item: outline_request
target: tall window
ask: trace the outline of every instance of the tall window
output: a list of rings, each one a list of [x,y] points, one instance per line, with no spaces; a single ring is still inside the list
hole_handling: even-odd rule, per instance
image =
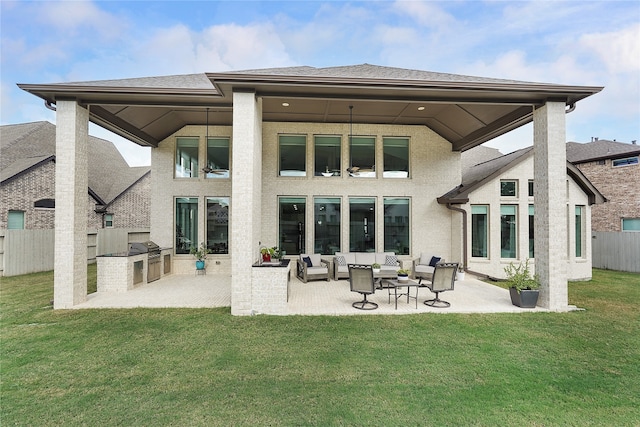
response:
[[[529,180],[528,183],[528,195],[529,197],[533,197],[534,195],[534,182],[533,180]]]
[[[529,214],[528,218],[529,228],[529,258],[534,258],[535,254],[534,249],[534,205],[529,205]]]
[[[354,136],[350,138],[350,176],[357,177],[376,177],[375,168],[375,137],[358,137]]]
[[[500,183],[500,195],[504,197],[517,197],[517,181],[515,180],[501,180]]]
[[[410,227],[409,202],[409,198],[384,198],[384,251],[394,252],[399,255],[406,255],[410,254],[410,237],[409,233]]]
[[[488,258],[488,206],[484,205],[475,205],[471,207],[472,249],[472,257]]]
[[[25,223],[24,215],[25,213],[24,211],[12,210],[8,210],[8,222],[7,229],[24,229]]]
[[[206,174],[206,178],[229,178],[229,138],[215,137],[217,138],[209,138],[207,142],[207,163],[206,167],[211,171]]]
[[[351,198],[349,201],[349,213],[350,223],[349,228],[350,232],[349,241],[349,251],[354,252],[374,252],[376,247],[375,240],[376,227],[375,226],[375,198]]]
[[[306,136],[302,135],[279,135],[279,176],[306,176]]]
[[[584,221],[584,213],[583,215],[584,207],[582,206],[576,206],[575,209],[575,255],[578,259],[584,257],[584,250],[583,246],[584,242],[584,234],[585,230]]]
[[[199,142],[198,138],[185,138],[181,137],[176,139],[175,170],[175,178],[193,178],[198,177],[198,152]]]
[[[188,254],[192,246],[195,247],[199,246],[198,239],[198,229],[197,225],[198,219],[198,198],[181,197],[176,198],[175,219],[175,247],[176,254]]]
[[[213,254],[229,254],[229,197],[208,197],[206,200],[206,207],[207,211],[206,226],[207,246]]]
[[[340,228],[341,198],[326,198],[316,197],[314,200],[314,252],[322,254],[334,254],[341,250]]]
[[[407,178],[409,175],[409,142],[408,138],[383,138],[384,168],[383,177],[388,178]]]
[[[315,136],[314,140],[315,160],[314,176],[341,176],[341,136]]]
[[[279,200],[279,248],[287,254],[301,254],[306,252],[305,241],[305,215],[306,199],[302,197],[281,197]]]
[[[517,206],[513,205],[500,205],[501,221],[501,258],[517,258],[517,223],[516,219],[517,217]]]

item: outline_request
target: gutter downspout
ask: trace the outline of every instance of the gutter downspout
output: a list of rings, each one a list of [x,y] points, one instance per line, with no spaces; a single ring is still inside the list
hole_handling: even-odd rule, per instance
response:
[[[462,266],[464,272],[467,268],[467,212],[463,209],[456,207],[454,207],[451,203],[447,203],[446,206],[448,209],[462,213],[463,227],[463,262]]]

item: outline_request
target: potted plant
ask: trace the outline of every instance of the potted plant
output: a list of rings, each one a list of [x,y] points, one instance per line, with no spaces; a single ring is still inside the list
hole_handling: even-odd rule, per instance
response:
[[[196,270],[203,270],[205,266],[205,261],[209,253],[211,253],[210,249],[206,246],[203,241],[199,247],[190,247],[190,254],[196,258]]]
[[[379,273],[381,268],[381,265],[378,263],[374,263],[373,262],[372,267],[374,273]]]
[[[504,268],[507,278],[506,278],[510,293],[512,304],[524,308],[535,308],[539,295],[539,291],[540,283],[537,275],[532,276],[529,267],[529,258],[526,261],[517,265],[512,262]]]
[[[465,274],[464,267],[461,265],[460,265],[456,274],[456,280],[462,281],[465,280]]]
[[[271,262],[272,258],[277,259],[281,258],[280,257],[278,249],[275,245],[274,247],[268,248],[263,246],[260,250],[262,257],[262,261],[265,262]]]
[[[410,271],[406,269],[400,269],[397,271],[398,281],[408,281],[408,277],[410,273]]]

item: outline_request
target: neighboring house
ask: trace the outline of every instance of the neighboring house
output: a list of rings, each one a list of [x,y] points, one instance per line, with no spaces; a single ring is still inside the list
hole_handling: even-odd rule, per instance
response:
[[[163,247],[173,247],[173,273],[194,273],[194,260],[187,250],[203,241],[217,252],[208,259],[208,272],[231,274],[231,314],[276,313],[286,300],[286,283],[276,282],[267,269],[252,268],[261,245],[282,247],[290,257],[313,252],[328,256],[338,251],[394,251],[405,264],[423,252],[438,253],[448,260],[462,262],[463,242],[460,214],[436,199],[461,183],[461,153],[533,121],[536,152],[534,175],[543,193],[536,197],[536,214],[546,218],[566,216],[565,119],[578,101],[601,91],[601,87],[568,86],[456,75],[362,64],[327,68],[299,67],[58,84],[18,84],[57,109],[58,145],[74,156],[64,159],[68,179],[84,175],[81,166],[87,159],[82,146],[89,120],[139,144],[152,147],[151,202],[151,239]],[[543,260],[536,266],[542,282],[540,304],[553,310],[567,310],[567,242],[548,243],[567,229],[565,220],[536,224],[536,256]],[[82,226],[70,215],[81,206],[65,204],[69,216],[55,226],[69,239],[57,241],[54,308],[70,308],[86,299],[81,289],[87,274],[68,258],[82,258],[83,253],[64,253],[82,234]],[[72,200],[74,185],[59,190]],[[80,243],[73,251],[83,251]]]
[[[505,278],[504,267],[511,262],[520,262],[529,258],[531,267],[535,272],[534,223],[535,212],[533,146],[471,166],[463,171],[462,184],[437,200],[441,203],[452,203],[463,209],[463,228],[466,235],[465,259],[469,270],[495,278]],[[565,201],[566,212],[559,220],[568,224],[566,239],[568,251],[567,258],[567,279],[572,280],[583,280],[591,278],[591,209],[605,201],[604,197],[575,166],[567,162]],[[462,156],[469,158],[479,159],[483,156],[474,149]]]
[[[0,229],[53,229],[55,212],[56,150],[56,127],[47,121],[0,126],[0,208]],[[129,167],[113,143],[96,137],[88,136],[88,186],[86,194],[86,221],[88,229],[111,228],[149,228],[150,167]]]
[[[592,231],[603,232],[640,231],[640,147],[634,142],[630,144],[613,141],[595,139],[588,143],[567,142],[567,160],[576,166],[602,193],[608,199],[607,203],[593,206],[592,213]]]

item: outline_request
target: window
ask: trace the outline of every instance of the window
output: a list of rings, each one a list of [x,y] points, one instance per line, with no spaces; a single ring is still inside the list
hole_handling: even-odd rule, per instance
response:
[[[206,243],[208,249],[214,254],[229,254],[229,197],[207,197],[206,202],[207,215],[206,222],[206,234],[207,238]]]
[[[409,142],[408,138],[384,138],[383,141],[383,161],[384,168],[383,177],[388,178],[407,178],[409,175]]]
[[[535,255],[534,248],[534,205],[529,205],[529,215],[528,219],[529,227],[529,258],[534,258],[534,253]]]
[[[314,173],[315,176],[341,176],[341,136],[315,136],[314,141],[315,158]]]
[[[39,209],[55,209],[55,199],[49,199],[51,198],[47,199],[42,199],[35,202],[34,203],[34,208]]]
[[[472,257],[488,258],[488,206],[484,205],[475,205],[471,207],[472,247]]]
[[[622,231],[640,231],[640,218],[623,218],[622,221]]]
[[[306,176],[306,136],[302,135],[279,135],[279,176]]]
[[[105,214],[104,217],[104,228],[113,228],[113,214]]]
[[[198,177],[198,158],[199,142],[198,138],[189,137],[191,138],[177,138],[176,143],[176,151],[175,174],[175,178],[193,178]]]
[[[374,252],[376,247],[375,240],[376,229],[375,224],[375,198],[351,198],[349,201],[350,206],[349,245],[349,252]]]
[[[633,165],[637,165],[639,161],[639,159],[636,155],[636,157],[632,157],[621,159],[617,159],[612,161],[612,163],[613,167],[617,167]]]
[[[517,197],[517,181],[515,180],[501,180],[500,183],[500,195],[506,197]]]
[[[528,195],[529,197],[533,197],[534,195],[534,182],[533,180],[529,180],[528,183]]]
[[[175,222],[175,250],[176,254],[189,254],[190,248],[199,246],[198,241],[198,229],[197,225],[198,219],[198,198],[176,197]]]
[[[206,178],[229,178],[229,138],[215,137],[217,138],[209,138],[207,142],[207,163],[206,167],[210,171],[206,173]]]
[[[356,137],[354,136],[350,138],[350,176],[355,177],[376,177],[375,168],[375,137]]]
[[[394,252],[398,255],[410,255],[410,238],[409,233],[410,227],[409,202],[409,198],[384,198],[384,251]]]
[[[314,252],[321,254],[334,254],[341,251],[340,226],[341,198],[326,198],[318,197],[314,199]]]
[[[8,210],[8,222],[7,229],[24,229],[25,223],[24,215],[25,213],[24,211],[12,210]]]
[[[501,258],[517,258],[517,224],[516,220],[517,206],[513,205],[500,205],[501,223]]]
[[[305,241],[305,215],[306,199],[302,197],[281,197],[279,201],[279,248],[287,254],[301,254],[306,252]]]
[[[584,221],[585,221],[584,214],[584,206],[576,206],[575,209],[575,256],[578,258],[582,258],[585,256],[583,247],[584,241],[585,236],[584,235],[585,230]]]

